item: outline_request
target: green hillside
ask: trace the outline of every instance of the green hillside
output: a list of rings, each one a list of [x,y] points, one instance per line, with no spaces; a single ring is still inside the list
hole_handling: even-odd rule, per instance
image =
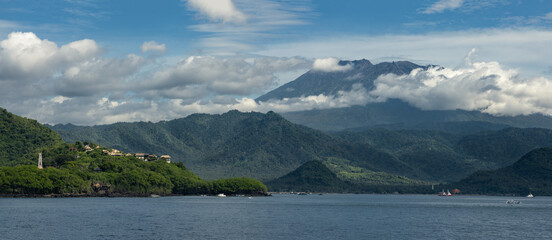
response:
[[[304,164],[295,170],[281,177],[266,183],[270,191],[283,192],[322,192],[345,193],[391,193],[395,192],[408,193],[431,193],[431,183],[409,179],[405,177],[390,174],[382,172],[376,172],[353,166],[347,160],[330,158],[323,162],[317,161],[311,161]]]
[[[327,159],[339,159],[343,165],[340,169],[351,169],[360,168],[364,175],[348,173],[351,181],[375,182],[384,179],[396,181],[367,173],[383,172],[409,178],[436,182],[445,181],[450,182],[460,180],[479,170],[493,170],[510,165],[526,153],[537,147],[552,146],[552,130],[511,128],[473,133],[484,123],[441,124],[439,128],[454,130],[450,131],[424,130],[391,130],[380,128],[361,131],[348,131],[335,133],[331,135],[292,123],[272,112],[266,114],[231,111],[221,115],[198,114],[175,120],[158,122],[120,123],[102,126],[84,127],[58,125],[54,127],[67,142],[84,141],[97,142],[103,145],[129,152],[139,152],[171,155],[174,161],[182,162],[194,172],[203,178],[212,179],[247,176],[264,181],[281,177],[307,162],[315,160],[327,163]],[[472,129],[466,134],[462,133],[461,129]]]
[[[552,195],[552,148],[539,148],[528,153],[516,162],[510,166],[493,171],[480,171],[473,174],[467,178],[462,180],[450,186],[461,189],[463,193],[474,194],[507,194],[526,195],[530,193],[537,195]]]
[[[387,153],[395,157],[409,166],[415,166],[415,172],[408,174],[401,174],[409,177],[434,181],[457,181],[478,170],[492,170],[511,165],[526,153],[538,147],[552,146],[552,130],[532,128],[525,129],[519,128],[509,128],[493,131],[486,131],[473,134],[465,134],[425,130],[389,130],[380,128],[367,130],[361,132],[349,131],[335,133],[335,135],[352,142],[368,144],[379,150]]]
[[[0,167],[0,194],[11,196],[47,195],[52,194],[67,196],[148,196],[152,194],[166,195],[175,194],[181,195],[198,194],[244,194],[261,195],[266,194],[267,189],[261,182],[248,178],[240,178],[222,179],[210,182],[203,180],[191,172],[181,163],[168,163],[164,160],[150,161],[144,161],[131,156],[111,156],[104,153],[105,148],[97,148],[91,151],[85,151],[80,143],[74,144],[62,144],[57,147],[44,149],[43,155],[44,169],[40,169],[35,165],[21,165],[10,167]]]
[[[262,183],[256,180],[242,177],[209,181],[203,180],[191,172],[181,163],[169,163],[163,160],[151,161],[143,161],[131,155],[115,156],[107,154],[111,149],[104,148],[91,143],[85,147],[79,140],[73,144],[64,143],[59,135],[55,132],[33,120],[20,117],[0,108],[0,144],[1,148],[0,185],[0,194],[6,196],[28,196],[54,194],[64,196],[116,196],[120,195],[145,196],[152,194],[245,194],[262,195],[266,193],[267,189]],[[40,169],[37,165],[39,153],[42,154],[44,168]]]
[[[65,126],[59,125],[54,127],[67,142],[88,141],[130,152],[141,152],[171,155],[174,161],[182,162],[201,177],[211,179],[245,176],[263,180],[273,179],[288,173],[308,161],[317,160],[321,161],[328,157],[335,157],[346,159],[367,170],[391,172],[397,174],[412,172],[414,169],[388,154],[377,150],[366,144],[351,143],[299,125],[293,124],[272,112],[266,114],[256,113],[242,113],[235,110],[221,115],[195,114],[184,118],[156,123],[121,123],[103,126],[85,127]]]
[[[55,132],[39,123],[35,120],[24,118],[13,114],[2,108],[0,108],[0,166],[11,166],[19,164],[27,164],[34,163],[34,160],[31,161],[31,155],[38,152],[42,148],[54,146],[63,143],[61,137]]]
[[[309,161],[293,171],[277,179],[266,183],[270,190],[270,191],[301,192],[346,192],[349,188],[349,184],[338,178],[336,174],[329,170],[322,162],[316,161]]]

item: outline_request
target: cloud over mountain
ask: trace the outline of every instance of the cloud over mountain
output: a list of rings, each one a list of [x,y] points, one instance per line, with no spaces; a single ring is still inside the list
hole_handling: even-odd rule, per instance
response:
[[[496,115],[516,115],[538,113],[552,116],[552,98],[549,93],[552,92],[552,81],[543,77],[529,78],[523,78],[514,70],[505,69],[497,62],[476,62],[460,68],[454,69],[435,67],[425,71],[420,69],[414,70],[408,75],[399,76],[391,75],[380,76],[374,83],[375,89],[369,93],[381,101],[388,98],[394,98],[404,100],[412,105],[425,110],[453,110],[457,109],[468,110],[477,110]]]
[[[339,63],[339,59],[335,58],[324,58],[322,59],[316,59],[313,64],[312,69],[318,71],[328,72],[341,71],[345,71],[350,69],[353,67],[350,65],[340,65]]]
[[[390,98],[401,99],[421,109],[434,110],[454,109],[477,110],[498,115],[511,115],[537,113],[552,115],[551,81],[544,77],[526,77],[496,62],[488,61],[467,62],[462,67],[418,69],[404,76],[384,75],[375,80],[373,89],[366,89],[360,85],[354,85],[350,90],[337,92],[331,95],[306,95],[284,99],[256,102],[253,97],[277,86],[279,74],[311,68],[315,71],[347,71],[351,66],[341,64],[337,58],[324,58],[312,60],[302,57],[230,56],[226,57],[205,55],[191,56],[170,64],[156,58],[147,58],[134,54],[129,54],[123,57],[106,57],[102,48],[93,40],[87,39],[70,42],[60,46],[49,40],[41,39],[33,33],[14,32],[0,42],[0,105],[15,113],[47,123],[101,124],[122,121],[156,121],[182,117],[196,112],[219,113],[234,109],[245,111],[277,111],[281,112],[344,107],[384,101]],[[160,44],[155,43],[145,48],[159,48]],[[549,32],[536,32],[546,37]],[[349,76],[350,81],[356,76]]]

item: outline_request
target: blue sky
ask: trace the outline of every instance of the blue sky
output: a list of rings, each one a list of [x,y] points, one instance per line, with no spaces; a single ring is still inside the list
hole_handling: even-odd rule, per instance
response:
[[[314,2],[303,0],[301,1],[272,1],[280,4],[282,15],[279,20],[297,21],[295,23],[283,24],[258,33],[272,35],[264,37],[259,36],[245,41],[261,48],[267,43],[278,43],[320,38],[338,35],[368,35],[373,36],[393,34],[424,34],[434,32],[497,28],[551,28],[552,16],[545,16],[552,11],[552,3],[544,0],[522,1],[505,0],[461,1],[463,5],[435,10],[428,10],[439,1],[433,0],[410,1],[406,0],[374,1],[337,1],[321,0]],[[3,23],[2,31],[4,35],[12,31],[32,31],[40,37],[61,44],[85,38],[93,39],[109,49],[111,54],[124,54],[131,53],[145,41],[155,41],[170,44],[172,54],[192,54],[209,47],[201,44],[203,38],[215,36],[214,32],[202,32],[194,30],[194,26],[209,23],[208,19],[187,5],[186,1],[140,1],[120,0],[116,1],[98,0],[37,1],[25,0],[2,0],[0,12]],[[238,1],[233,2],[238,7],[249,8],[252,1]],[[275,11],[267,10],[269,17],[277,18]],[[303,11],[288,10],[296,7]],[[225,25],[235,25],[229,22]],[[237,35],[245,33],[241,31]]]
[[[315,96],[297,101],[304,103],[298,109],[285,102],[258,105],[252,99],[304,73],[317,61],[331,63],[333,59],[368,59],[374,62],[398,60],[409,60],[419,64],[436,64],[453,71],[451,78],[471,73],[458,81],[479,83],[474,73],[504,76],[507,80],[495,83],[502,89],[519,89],[521,82],[534,88],[543,88],[552,77],[552,64],[549,60],[552,48],[552,2],[543,0],[425,0],[415,1],[401,0],[389,1],[193,0],[149,1],[65,0],[40,1],[20,0],[0,0],[0,88],[0,106],[18,114],[34,118],[46,123],[100,124],[121,121],[156,121],[182,117],[195,112],[219,113],[235,108],[245,111],[289,111],[338,106],[332,103],[347,97],[347,103],[353,105],[390,97],[400,98],[416,106],[427,109],[461,108],[466,102],[447,99],[448,105],[422,104],[437,97],[432,95],[439,86],[454,85],[452,80],[432,87],[423,95],[398,96],[382,91],[363,94],[372,96],[372,100],[354,100],[354,94],[339,96]],[[542,103],[545,97],[525,97],[531,93],[503,92],[483,96],[467,110],[482,109],[494,114],[509,114],[552,113],[552,107]],[[514,107],[503,101],[511,98],[526,105]],[[428,79],[413,79],[427,85]],[[495,106],[510,106],[514,111]]]

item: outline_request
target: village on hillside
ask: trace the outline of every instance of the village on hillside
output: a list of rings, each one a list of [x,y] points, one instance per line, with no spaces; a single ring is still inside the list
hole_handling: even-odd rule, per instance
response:
[[[115,149],[111,149],[105,148],[101,151],[105,154],[112,156],[118,157],[127,156],[127,157],[132,156],[136,157],[136,158],[147,162],[148,161],[152,161],[163,160],[167,162],[167,163],[171,163],[171,156],[166,154],[159,157],[155,154],[137,153],[131,154],[133,153],[124,153],[119,150]],[[103,148],[99,145],[95,145],[95,147],[91,147],[91,146],[87,144],[83,146],[84,152],[88,152],[93,151],[93,150]],[[43,166],[42,153],[39,153],[38,162],[38,168],[43,170]],[[71,149],[76,151],[78,149]]]

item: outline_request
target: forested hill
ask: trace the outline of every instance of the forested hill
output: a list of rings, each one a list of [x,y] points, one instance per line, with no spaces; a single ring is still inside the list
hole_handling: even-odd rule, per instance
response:
[[[478,170],[492,170],[511,165],[528,152],[536,148],[552,146],[552,130],[535,128],[506,128],[498,130],[466,134],[439,131],[423,130],[391,130],[380,128],[365,130],[360,132],[352,131],[337,132],[335,135],[352,142],[368,144],[395,157],[401,161],[411,166],[415,166],[419,173],[419,178],[433,180],[457,181]]]
[[[530,193],[537,195],[552,195],[552,148],[540,148],[532,151],[523,156],[521,159],[510,166],[493,171],[480,171],[461,181],[452,185],[452,187],[459,188],[465,193],[488,194],[509,194],[526,195]]]
[[[259,181],[244,177],[209,181],[202,180],[190,171],[181,163],[172,163],[162,160],[143,161],[129,154],[107,154],[116,152],[111,149],[102,147],[92,143],[83,144],[77,141],[73,144],[65,143],[57,133],[33,120],[20,117],[0,108],[0,176],[0,196],[41,196],[53,194],[59,196],[147,196],[154,194],[241,194],[262,195],[266,194],[266,187]],[[37,161],[39,154],[43,161],[37,165]]]
[[[42,148],[54,146],[63,143],[61,137],[55,132],[39,123],[35,120],[24,118],[13,114],[2,108],[0,108],[0,166],[12,166],[18,164],[30,164],[31,162],[29,156],[37,152]]]
[[[243,113],[236,111],[218,115],[196,114],[180,119],[155,123],[148,122],[126,123],[89,127],[67,126],[58,125],[54,127],[67,142],[84,141],[94,142],[128,152],[139,152],[171,155],[173,161],[182,162],[194,172],[203,178],[212,179],[247,176],[261,180],[271,180],[285,175],[308,161],[317,160],[334,167],[330,168],[337,173],[341,172],[340,178],[351,180],[354,176],[357,180],[367,181],[382,172],[403,176],[413,179],[433,181],[457,181],[478,170],[492,170],[510,165],[526,153],[537,147],[552,146],[552,130],[511,128],[467,134],[422,130],[400,130],[372,129],[361,132],[343,132],[334,136],[289,122],[275,113]],[[394,179],[378,177],[378,179]]]
[[[182,162],[201,177],[209,179],[243,176],[264,180],[277,178],[312,160],[324,160],[329,157],[335,157],[346,160],[358,167],[371,170],[400,174],[416,172],[412,168],[386,153],[381,152],[366,144],[354,144],[312,129],[291,123],[275,113],[242,113],[235,110],[221,115],[196,114],[180,119],[155,123],[120,123],[109,125],[89,127],[81,127],[57,125],[52,128],[59,132],[65,141],[71,142],[80,141],[90,141],[129,152],[140,152],[171,155],[173,160]]]

